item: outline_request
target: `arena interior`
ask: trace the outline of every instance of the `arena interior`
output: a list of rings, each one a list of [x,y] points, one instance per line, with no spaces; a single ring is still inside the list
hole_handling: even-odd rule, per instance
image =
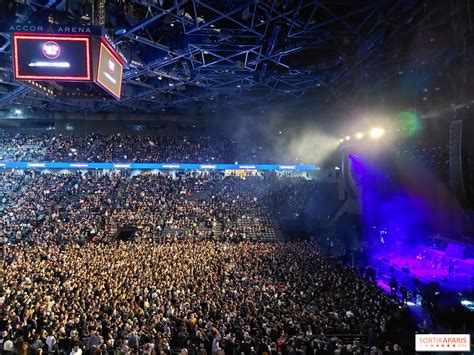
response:
[[[472,354],[474,332],[474,3],[466,0],[0,0],[0,354],[73,354],[313,355],[451,353]]]

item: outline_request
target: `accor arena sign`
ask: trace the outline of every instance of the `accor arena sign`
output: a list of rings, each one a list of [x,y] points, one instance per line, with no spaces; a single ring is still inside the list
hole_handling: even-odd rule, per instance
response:
[[[103,34],[103,28],[100,26],[72,25],[57,25],[49,24],[45,25],[41,24],[29,24],[15,23],[13,24],[0,24],[0,32],[18,32],[41,33],[64,34],[75,34],[99,36]]]

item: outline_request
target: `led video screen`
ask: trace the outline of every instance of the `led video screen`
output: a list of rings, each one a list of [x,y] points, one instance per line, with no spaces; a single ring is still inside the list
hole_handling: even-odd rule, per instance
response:
[[[88,81],[91,81],[90,37],[67,35],[14,34],[13,44],[14,48],[14,75],[16,80]]]
[[[120,99],[121,95],[123,69],[123,65],[108,47],[104,43],[100,43],[99,59],[98,66],[97,77],[96,79],[97,83],[114,96],[115,98]]]

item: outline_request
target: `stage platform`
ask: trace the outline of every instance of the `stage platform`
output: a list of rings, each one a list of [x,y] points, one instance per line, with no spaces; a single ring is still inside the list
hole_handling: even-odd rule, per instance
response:
[[[416,277],[422,284],[427,284],[431,282],[438,282],[443,289],[455,292],[474,293],[474,258],[463,258],[461,254],[454,254],[449,252],[449,248],[442,250],[433,248],[428,246],[419,245],[410,250],[399,250],[391,248],[383,249],[376,253],[372,254],[371,261],[372,265],[377,273],[377,278],[387,285],[393,277],[397,280],[399,286],[403,284],[412,290],[414,285],[413,282]]]

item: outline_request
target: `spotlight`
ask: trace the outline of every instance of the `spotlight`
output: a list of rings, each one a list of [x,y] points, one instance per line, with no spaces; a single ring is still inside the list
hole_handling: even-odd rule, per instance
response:
[[[346,136],[345,139],[347,141],[348,141],[352,138],[350,136]]]
[[[125,34],[127,33],[127,29],[123,28],[119,28],[121,29],[117,29],[115,32],[115,35],[120,35],[120,36]]]
[[[339,143],[343,143],[344,141],[345,140],[341,138],[340,140],[339,138]]]
[[[19,109],[15,109],[14,113],[15,111],[15,114],[21,115],[19,114],[22,114],[22,111]]]
[[[385,135],[386,132],[384,128],[378,127],[374,127],[376,128],[371,129],[369,135],[370,133],[371,138],[376,139],[378,139]]]
[[[362,139],[364,136],[365,135],[361,132],[359,132],[355,134],[355,138],[358,139]]]

